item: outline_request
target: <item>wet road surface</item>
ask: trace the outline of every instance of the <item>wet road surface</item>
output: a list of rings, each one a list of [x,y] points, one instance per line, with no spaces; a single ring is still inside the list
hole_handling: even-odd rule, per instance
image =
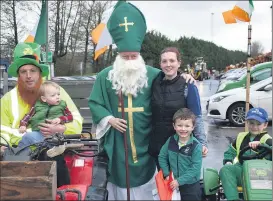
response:
[[[208,156],[203,159],[203,167],[215,168],[219,171],[222,166],[223,155],[228,146],[237,135],[240,132],[244,132],[244,127],[232,127],[228,121],[215,120],[207,117],[206,105],[207,101],[211,95],[215,94],[218,86],[219,80],[204,80],[206,81],[198,82],[197,84],[199,91],[201,103],[203,118],[205,124],[205,128],[207,135],[209,150]],[[267,129],[268,133],[272,136],[272,122]]]

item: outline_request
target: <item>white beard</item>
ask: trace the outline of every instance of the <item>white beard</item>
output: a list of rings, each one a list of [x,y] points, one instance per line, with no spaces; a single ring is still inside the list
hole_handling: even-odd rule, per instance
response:
[[[109,71],[107,79],[112,82],[112,89],[116,90],[117,95],[120,90],[121,90],[124,95],[128,96],[128,94],[130,94],[137,98],[138,92],[143,93],[142,89],[147,87],[148,85],[147,80],[148,82],[147,71],[143,58],[139,55],[137,59],[135,60],[125,60],[123,59],[118,55],[113,65],[113,70]]]

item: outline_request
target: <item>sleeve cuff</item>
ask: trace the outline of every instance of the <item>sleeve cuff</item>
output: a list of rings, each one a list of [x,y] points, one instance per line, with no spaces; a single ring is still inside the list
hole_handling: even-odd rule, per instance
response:
[[[229,162],[233,163],[233,161],[229,159],[224,159],[223,162],[223,164],[227,164],[225,163]]]

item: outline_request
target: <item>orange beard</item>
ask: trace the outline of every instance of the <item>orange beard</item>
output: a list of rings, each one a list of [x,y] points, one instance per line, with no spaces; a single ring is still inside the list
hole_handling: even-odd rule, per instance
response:
[[[24,83],[20,77],[18,77],[17,85],[19,94],[25,103],[29,105],[29,106],[33,106],[37,100],[39,96],[39,89],[42,83],[42,77],[40,77],[34,88],[30,90],[26,88]]]

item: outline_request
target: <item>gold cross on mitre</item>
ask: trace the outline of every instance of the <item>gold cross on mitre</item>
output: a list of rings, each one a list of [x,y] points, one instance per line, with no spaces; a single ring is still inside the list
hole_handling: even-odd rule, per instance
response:
[[[134,109],[133,104],[132,95],[130,94],[128,94],[128,107],[126,108],[124,108],[124,112],[127,112],[128,114],[129,127],[129,131],[131,147],[132,152],[133,162],[136,163],[138,162],[137,155],[137,153],[134,138],[134,132],[133,117],[133,113],[136,112],[144,112],[144,108],[142,107],[135,107]],[[121,107],[118,107],[118,111],[121,112]]]
[[[119,27],[125,26],[125,32],[126,32],[130,31],[128,29],[128,25],[129,25],[133,26],[134,24],[134,22],[127,22],[127,17],[124,17],[124,23],[118,25],[121,26]]]
[[[33,54],[33,50],[30,48],[25,48],[23,52],[24,55],[32,55]]]

